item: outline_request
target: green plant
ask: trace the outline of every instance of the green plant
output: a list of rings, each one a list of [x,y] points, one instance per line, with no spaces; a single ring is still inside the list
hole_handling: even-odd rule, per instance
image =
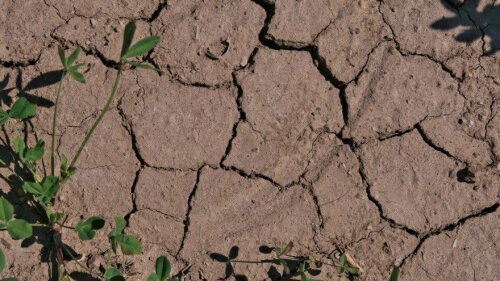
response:
[[[149,276],[147,280],[148,281],[178,281],[178,277],[170,277],[172,267],[170,263],[166,257],[164,256],[159,256],[161,257],[157,258],[156,263],[155,272],[150,275]]]
[[[64,154],[60,158],[59,174],[56,174],[56,167],[55,138],[57,131],[57,126],[60,98],[64,81],[67,74],[79,83],[87,83],[83,74],[78,70],[83,64],[76,63],[81,50],[78,46],[68,57],[63,47],[59,47],[58,54],[63,67],[56,91],[52,124],[50,163],[50,174],[42,173],[39,161],[44,157],[46,143],[39,139],[33,147],[29,147],[25,140],[18,131],[17,125],[36,115],[37,111],[37,105],[31,102],[25,97],[20,97],[9,110],[0,109],[0,125],[12,124],[17,135],[12,144],[12,150],[17,158],[19,165],[18,169],[13,169],[4,162],[0,162],[4,166],[10,170],[21,183],[21,187],[16,190],[19,202],[34,210],[39,215],[35,222],[22,219],[14,218],[14,205],[4,197],[0,197],[0,229],[7,231],[11,238],[15,240],[28,238],[32,236],[34,227],[46,228],[51,238],[50,253],[51,264],[49,273],[52,280],[71,280],[69,273],[66,269],[66,263],[65,256],[70,256],[72,260],[95,277],[95,273],[90,272],[86,267],[77,261],[77,254],[63,242],[63,228],[76,232],[82,241],[91,240],[96,236],[96,232],[106,224],[102,216],[92,216],[81,220],[74,226],[66,225],[67,215],[58,209],[58,195],[63,189],[64,185],[77,171],[76,164],[82,152],[98,126],[109,109],[118,89],[124,65],[129,65],[133,67],[157,70],[153,66],[135,61],[132,58],[144,55],[153,49],[161,39],[157,36],[147,37],[132,44],[136,27],[135,22],[131,21],[126,25],[123,40],[123,44],[118,63],[116,67],[117,71],[111,91],[105,104],[70,161]],[[125,280],[119,270],[111,265],[111,261],[118,253],[119,248],[124,255],[142,254],[142,247],[139,239],[124,232],[128,223],[123,218],[114,217],[115,227],[108,235],[110,247],[106,255],[106,265],[103,273],[97,275],[99,279],[112,281]],[[174,277],[170,277],[171,266],[166,257],[160,257],[156,264],[156,272],[151,275],[148,281],[161,280],[178,280]],[[0,250],[0,273],[5,266],[5,256]],[[20,168],[24,173],[18,173]]]
[[[400,270],[398,266],[396,266],[392,269],[391,274],[389,280],[390,281],[398,281],[399,279],[399,274]]]
[[[300,273],[301,281],[322,281],[318,279],[313,279],[308,277],[306,273],[307,273],[309,268],[313,265],[316,265],[316,261],[313,259],[309,259],[305,260],[300,264],[299,269]]]
[[[346,273],[350,275],[356,275],[359,273],[359,269],[353,266],[348,262],[346,254],[342,254],[339,259],[339,266],[337,267],[337,271],[339,274]]]

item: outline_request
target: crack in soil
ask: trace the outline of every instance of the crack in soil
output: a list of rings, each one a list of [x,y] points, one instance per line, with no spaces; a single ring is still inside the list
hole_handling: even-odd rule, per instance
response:
[[[418,132],[421,136],[425,143],[435,150],[445,155],[455,161],[461,163],[463,163],[464,162],[454,156],[446,150],[444,148],[440,147],[432,142],[432,141],[427,135],[424,131],[420,124],[417,124],[415,128],[416,128]]]
[[[168,7],[168,4],[166,0],[160,2],[155,10],[149,17],[146,21],[149,23],[151,23],[155,21],[159,16],[164,9]]]
[[[418,56],[426,58],[439,65],[443,71],[444,71],[449,74],[450,77],[459,82],[462,82],[464,79],[464,77],[456,77],[451,69],[450,69],[442,62],[429,55],[425,54],[416,53],[403,51],[399,42],[398,43],[397,35],[393,28],[386,18],[385,14],[382,11],[382,5],[383,1],[380,1],[379,4],[378,10],[382,17],[383,22],[388,26],[391,31],[392,35],[392,39],[395,43],[396,47],[396,49],[401,55],[405,57],[412,56]]]
[[[198,169],[196,177],[196,181],[194,186],[188,198],[188,207],[185,215],[185,219],[183,220],[184,228],[183,235],[180,246],[176,254],[175,253],[175,258],[178,259],[180,255],[180,254],[184,247],[185,241],[189,232],[190,220],[190,215],[193,205],[193,200],[197,190],[199,186],[201,176],[203,168],[206,166],[204,165]]]
[[[431,237],[438,235],[446,231],[453,231],[458,227],[466,223],[470,219],[486,216],[489,214],[494,213],[498,208],[500,204],[496,203],[492,205],[483,209],[476,213],[471,214],[458,220],[457,222],[448,224],[438,229],[429,232],[423,235],[420,235],[420,240],[416,247],[410,254],[403,258],[401,264],[401,268],[409,260],[413,258],[417,253],[420,249],[425,241]]]
[[[418,237],[420,233],[417,231],[405,225],[398,223],[394,220],[388,217],[384,214],[384,210],[382,204],[375,198],[371,192],[371,186],[368,181],[365,172],[364,164],[360,156],[356,154],[358,159],[359,167],[359,174],[365,187],[366,193],[369,200],[377,207],[379,214],[380,218],[389,223],[390,226],[396,228],[401,229],[413,236]]]

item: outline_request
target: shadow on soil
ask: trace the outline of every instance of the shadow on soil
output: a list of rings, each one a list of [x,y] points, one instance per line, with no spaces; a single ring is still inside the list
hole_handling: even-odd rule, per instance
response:
[[[479,39],[488,37],[489,41],[485,47],[490,47],[484,50],[484,55],[489,56],[493,55],[500,50],[500,3],[497,4],[491,3],[485,6],[482,11],[478,11],[480,0],[465,1],[462,5],[460,0],[439,0],[444,7],[456,15],[452,17],[444,17],[434,22],[431,26],[433,29],[444,30],[450,30],[459,27],[464,27],[467,29],[454,38],[460,42],[470,43]]]

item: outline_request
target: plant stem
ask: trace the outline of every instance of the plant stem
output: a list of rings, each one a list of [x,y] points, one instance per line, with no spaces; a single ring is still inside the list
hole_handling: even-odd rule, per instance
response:
[[[58,87],[56,93],[56,97],[54,111],[52,122],[52,129],[51,150],[51,175],[54,176],[55,174],[55,141],[56,131],[57,121],[58,107],[60,98],[60,94],[65,74],[65,70],[63,70],[61,78],[58,84]]]
[[[68,226],[57,222],[55,223],[63,228],[65,228],[75,230],[75,227]]]
[[[53,228],[49,225],[40,223],[31,223],[32,226],[40,227],[51,228]]]
[[[83,141],[80,145],[78,149],[76,154],[72,160],[69,166],[70,167],[74,167],[75,164],[87,143],[97,127],[102,120],[107,111],[108,111],[117,90],[121,76],[121,66],[120,64],[113,86],[112,90],[104,107],[99,115],[90,129],[87,133]]]

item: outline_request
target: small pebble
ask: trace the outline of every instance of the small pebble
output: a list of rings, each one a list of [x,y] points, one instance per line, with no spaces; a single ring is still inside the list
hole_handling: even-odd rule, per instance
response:
[[[240,65],[241,67],[245,67],[248,63],[248,57],[244,56],[243,56],[240,61]]]
[[[94,19],[90,19],[90,23],[93,29],[94,27],[95,29],[97,21]]]

